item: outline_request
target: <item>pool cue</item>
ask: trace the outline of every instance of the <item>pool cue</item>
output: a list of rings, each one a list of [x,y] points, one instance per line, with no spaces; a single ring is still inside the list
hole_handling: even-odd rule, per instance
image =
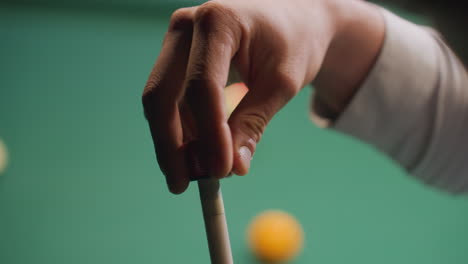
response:
[[[198,185],[204,220],[211,261],[212,264],[232,264],[233,261],[230,243],[224,208],[223,200],[221,192],[219,180],[212,178],[207,179],[202,179],[198,180]]]
[[[219,179],[209,178],[207,179],[202,179],[198,180],[198,185],[203,214],[211,261],[212,264],[232,264],[233,260],[230,243],[227,224],[226,220],[223,200],[221,190]],[[240,80],[239,74],[235,71],[233,66],[231,65],[227,83],[229,85],[235,82],[239,82]]]

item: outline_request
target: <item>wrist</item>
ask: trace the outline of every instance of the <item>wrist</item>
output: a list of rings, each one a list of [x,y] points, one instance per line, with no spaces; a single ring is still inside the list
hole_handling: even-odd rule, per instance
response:
[[[314,81],[314,85],[316,89],[316,96],[315,100],[318,114],[322,112],[326,113],[326,118],[335,119],[345,109],[374,65],[382,46],[385,32],[385,26],[380,10],[375,6],[359,0],[333,0],[328,2],[335,30],[320,70]]]

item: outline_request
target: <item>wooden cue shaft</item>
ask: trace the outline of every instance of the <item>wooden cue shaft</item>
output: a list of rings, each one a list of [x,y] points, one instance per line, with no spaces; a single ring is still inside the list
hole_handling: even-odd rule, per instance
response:
[[[232,264],[233,261],[227,225],[226,221],[223,201],[220,186],[219,179],[204,179],[198,180],[198,184],[206,232],[208,243],[211,261],[212,264]]]

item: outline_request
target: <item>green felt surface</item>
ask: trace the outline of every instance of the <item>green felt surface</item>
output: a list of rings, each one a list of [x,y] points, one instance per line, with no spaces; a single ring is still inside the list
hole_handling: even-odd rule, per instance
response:
[[[5,174],[0,176],[0,264],[49,264],[208,263],[209,259],[197,190],[195,184],[182,196],[168,194],[163,177],[156,164],[151,141],[140,103],[141,91],[159,50],[169,15],[155,12],[154,16],[79,10],[0,5],[0,136],[9,148],[11,161]],[[307,88],[279,113],[268,128],[255,156],[250,176],[230,178],[222,182],[235,263],[257,263],[249,256],[244,238],[246,227],[253,216],[266,209],[279,208],[294,214],[303,225],[306,235],[305,249],[295,263],[463,264],[468,262],[468,201],[428,188],[404,174],[398,167],[370,147],[345,136],[316,128],[308,119],[308,103],[311,89]]]

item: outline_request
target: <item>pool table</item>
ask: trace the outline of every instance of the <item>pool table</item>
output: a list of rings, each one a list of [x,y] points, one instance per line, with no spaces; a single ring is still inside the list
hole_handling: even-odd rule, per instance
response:
[[[197,188],[193,183],[185,194],[176,196],[169,193],[156,161],[148,128],[142,112],[141,92],[161,45],[172,7],[158,7],[157,2],[144,8],[107,8],[103,5],[60,5],[9,1],[0,5],[0,137],[8,148],[10,163],[0,178],[0,264],[54,264],[209,263],[209,257]],[[246,228],[253,217],[264,210],[280,208],[297,217],[305,232],[304,250],[293,263],[361,264],[365,263],[458,264],[468,263],[468,199],[447,194],[424,185],[410,177],[390,160],[371,147],[350,137],[329,130],[317,128],[309,119],[308,106],[312,89],[308,86],[273,119],[257,149],[250,173],[243,177],[232,177],[221,181],[235,263],[258,263],[249,253],[245,239]]]

